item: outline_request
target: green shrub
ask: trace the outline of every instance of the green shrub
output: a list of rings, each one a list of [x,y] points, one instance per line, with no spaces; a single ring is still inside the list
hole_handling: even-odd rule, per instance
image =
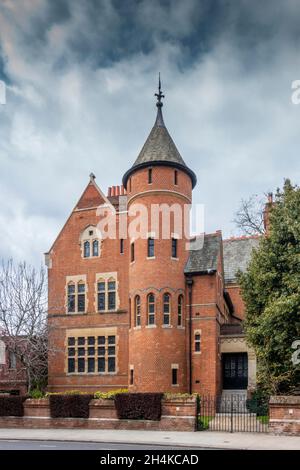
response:
[[[45,396],[45,395],[42,391],[38,389],[33,389],[35,390],[31,390],[28,395],[29,398],[36,399],[44,398]]]
[[[249,412],[254,413],[258,416],[267,416],[269,411],[269,399],[270,397],[268,393],[267,393],[263,390],[259,388],[257,388],[253,393],[251,397],[251,398],[246,401],[246,405]]]
[[[103,392],[99,391],[95,392],[94,397],[96,399],[104,399],[113,400],[117,394],[126,393],[128,393],[128,389],[115,389],[117,390],[112,390],[107,392]]]

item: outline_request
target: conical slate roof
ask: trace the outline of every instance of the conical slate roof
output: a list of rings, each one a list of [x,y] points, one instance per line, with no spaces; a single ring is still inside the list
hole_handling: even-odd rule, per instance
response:
[[[126,172],[123,178],[123,184],[126,189],[128,179],[132,173],[141,168],[149,166],[172,166],[180,169],[185,172],[191,177],[193,186],[194,187],[196,183],[196,176],[194,172],[188,168],[180,154],[167,129],[164,123],[162,112],[162,103],[160,99],[157,103],[157,115],[155,123],[144,145],[132,167]]]
[[[133,166],[134,167],[137,165],[147,162],[151,163],[156,161],[160,161],[173,162],[182,165],[186,166],[186,165],[170,135],[165,125],[163,120],[161,108],[159,106],[157,113],[157,117],[154,125],[144,145]]]

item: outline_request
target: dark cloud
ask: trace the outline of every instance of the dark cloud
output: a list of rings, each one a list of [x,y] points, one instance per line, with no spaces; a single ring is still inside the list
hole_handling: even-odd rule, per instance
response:
[[[206,230],[223,229],[227,236],[235,230],[230,222],[241,198],[277,188],[286,176],[300,180],[298,161],[300,107],[291,104],[291,82],[299,77],[300,63],[299,48],[300,44],[299,1],[278,1],[146,0],[24,0],[17,3],[12,0],[3,0],[0,5],[0,78],[7,83],[7,105],[0,107],[0,196],[2,203],[0,214],[0,256],[12,256],[37,262],[49,247],[86,184],[90,170],[97,174],[97,181],[104,191],[110,185],[120,184],[122,176],[135,159],[153,123],[155,111],[154,95],[158,70],[162,72],[164,90],[166,95],[164,113],[167,126],[185,160],[198,174],[198,184],[194,192],[194,201],[206,203]]]

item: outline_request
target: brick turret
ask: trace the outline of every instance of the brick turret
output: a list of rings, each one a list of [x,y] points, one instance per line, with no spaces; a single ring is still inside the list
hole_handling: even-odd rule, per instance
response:
[[[186,308],[184,268],[188,257],[187,240],[176,225],[172,213],[170,219],[170,227],[162,233],[163,216],[159,215],[159,227],[150,226],[150,216],[156,205],[163,205],[167,208],[176,207],[184,215],[184,205],[191,203],[192,188],[196,183],[196,176],[185,164],[165,126],[162,114],[162,95],[159,88],[157,107],[157,116],[154,126],[135,163],[124,176],[123,183],[127,191],[128,201],[129,225],[136,217],[134,205],[142,205],[146,225],[142,224],[141,236],[130,235],[129,282],[130,312],[131,311],[129,338],[129,379],[130,389],[136,391],[182,392],[187,391]]]

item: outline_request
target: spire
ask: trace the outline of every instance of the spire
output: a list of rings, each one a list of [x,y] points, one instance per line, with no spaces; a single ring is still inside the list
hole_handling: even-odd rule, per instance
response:
[[[155,93],[155,95],[153,95],[157,97],[156,107],[157,105],[157,114],[155,124],[155,126],[164,127],[166,127],[165,126],[162,113],[162,105],[163,107],[162,98],[166,97],[165,96],[162,92],[161,89],[161,85],[160,72],[159,74],[158,89],[158,93]]]
[[[155,96],[157,97],[157,101],[156,105],[159,109],[160,108],[164,105],[163,104],[161,100],[166,96],[161,92],[161,86],[160,71],[159,73],[158,89],[158,93],[155,93],[154,97]]]
[[[159,73],[158,88],[158,93],[155,93],[157,100],[156,104],[157,108],[157,116],[153,127],[145,143],[132,167],[127,171],[123,177],[123,184],[126,189],[127,185],[127,180],[131,174],[140,168],[156,165],[171,166],[178,168],[185,172],[191,177],[193,186],[194,187],[196,183],[196,176],[193,171],[187,167],[169,133],[164,123],[162,112],[162,100],[165,96],[161,90],[161,81]]]

